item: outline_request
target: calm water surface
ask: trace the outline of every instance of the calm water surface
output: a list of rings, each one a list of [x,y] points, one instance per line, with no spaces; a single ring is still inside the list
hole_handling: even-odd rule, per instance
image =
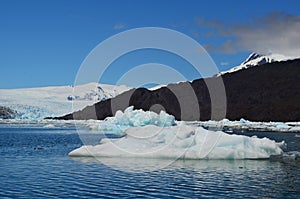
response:
[[[197,160],[179,160],[165,168],[151,172],[152,167],[165,164],[164,160],[119,159],[111,158],[100,161],[90,158],[81,158],[71,159],[66,154],[83,144],[74,128],[56,129],[47,129],[39,127],[16,126],[2,125],[0,129],[0,198],[131,198],[135,197],[152,198],[200,198],[204,197],[235,198],[300,198],[300,167],[299,162],[293,161],[284,162],[265,160]],[[295,150],[300,151],[300,138],[294,134],[272,133],[257,133],[259,137],[269,137],[278,141],[285,140],[288,145],[286,150],[291,151]],[[95,140],[95,135],[86,135],[87,139]],[[142,168],[146,172],[141,172]]]

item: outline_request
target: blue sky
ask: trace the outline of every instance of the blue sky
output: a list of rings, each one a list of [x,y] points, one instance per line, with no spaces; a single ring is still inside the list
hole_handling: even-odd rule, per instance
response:
[[[150,1],[120,0],[48,0],[38,1],[28,0],[24,1],[10,0],[0,0],[0,88],[10,88],[33,87],[56,85],[69,85],[73,84],[77,72],[82,62],[92,49],[101,42],[113,35],[129,29],[143,27],[161,27],[173,29],[181,32],[193,38],[206,48],[221,71],[237,65],[247,57],[250,52],[255,51],[262,53],[285,53],[290,54],[297,53],[300,45],[295,40],[300,40],[298,35],[299,31],[300,2],[293,0],[238,1],[234,0],[228,1],[217,0],[204,1],[154,0]],[[121,75],[118,67],[124,67],[128,69],[137,64],[144,64],[153,60],[158,63],[169,64],[185,69],[184,63],[179,60],[163,54],[157,55],[157,52],[131,54],[127,59],[119,61],[115,68],[100,83],[112,83]],[[187,72],[188,79],[198,78]]]

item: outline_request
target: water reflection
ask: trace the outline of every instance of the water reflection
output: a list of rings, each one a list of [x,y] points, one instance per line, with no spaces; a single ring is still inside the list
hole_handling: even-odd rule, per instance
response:
[[[223,196],[237,196],[235,197],[247,196],[257,198],[264,196],[270,198],[278,198],[282,197],[289,198],[294,198],[300,196],[299,169],[299,165],[267,160],[178,160],[167,166],[163,167],[169,161],[161,159],[145,159],[123,158],[101,158],[101,160],[93,158],[71,158],[84,164],[87,163],[97,165],[101,168],[105,165],[119,173],[122,176],[130,176],[137,179],[143,176],[148,179],[149,183],[154,186],[164,186],[164,189],[168,192],[175,187],[179,190],[186,191],[190,190],[196,196],[214,195]],[[156,182],[158,178],[170,184],[165,184],[161,182]],[[158,170],[152,169],[159,167],[163,168]]]
[[[69,157],[72,159],[79,162],[84,163],[93,163],[102,164],[109,167],[126,172],[131,172],[135,173],[142,172],[149,172],[159,170],[174,170],[184,168],[195,170],[204,170],[209,168],[213,168],[218,171],[219,169],[230,172],[235,171],[240,171],[247,170],[256,171],[263,168],[273,167],[280,164],[279,162],[272,162],[272,163],[268,160],[199,160],[165,159],[138,158],[126,158],[104,157]]]

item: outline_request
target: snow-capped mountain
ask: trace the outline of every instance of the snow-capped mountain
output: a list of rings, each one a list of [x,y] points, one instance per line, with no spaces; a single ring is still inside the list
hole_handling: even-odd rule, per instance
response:
[[[229,73],[235,72],[240,70],[245,69],[252,67],[274,62],[279,61],[284,61],[292,59],[296,59],[295,58],[282,55],[278,54],[273,54],[263,55],[255,53],[253,53],[249,55],[249,56],[244,62],[239,65],[232,68],[226,71],[220,72],[216,75],[219,76],[220,76],[224,74]]]
[[[115,97],[112,101],[119,106],[119,110],[126,110],[126,104],[119,102],[130,101],[130,105],[138,109],[149,110],[159,113],[162,110],[174,116],[176,120],[191,121],[197,121],[220,120],[226,118],[230,120],[239,120],[242,118],[252,121],[263,121],[267,122],[271,121],[280,122],[295,122],[300,121],[300,117],[299,113],[300,107],[300,80],[299,76],[300,72],[300,59],[284,61],[270,63],[233,73],[229,75],[224,75],[223,81],[226,92],[226,99],[220,101],[214,114],[210,111],[212,107],[211,93],[204,82],[209,81],[210,85],[218,85],[220,78],[197,79],[191,82],[185,82],[166,86],[177,93],[168,92],[165,88],[160,88],[152,91],[142,88],[134,89],[121,95]],[[114,115],[114,113],[108,103],[102,101],[95,104],[95,107],[89,108],[59,117],[57,119],[69,120],[74,118],[83,120],[94,119],[103,120]],[[191,86],[197,98],[199,109],[195,115],[194,102],[190,97],[186,90],[187,86]],[[179,99],[184,100],[186,114],[182,115],[182,109],[181,104],[176,101]],[[93,114],[93,108],[97,110],[97,114]],[[158,104],[162,106],[154,106]]]
[[[129,87],[125,86],[119,86],[102,84],[94,83],[83,84],[85,85],[71,86],[57,86],[47,87],[33,88],[11,89],[0,89],[0,106],[7,107],[17,112],[16,113],[17,119],[42,119],[45,117],[51,116],[51,117],[63,115],[74,111],[82,109],[87,106],[106,99],[114,97],[130,89]]]

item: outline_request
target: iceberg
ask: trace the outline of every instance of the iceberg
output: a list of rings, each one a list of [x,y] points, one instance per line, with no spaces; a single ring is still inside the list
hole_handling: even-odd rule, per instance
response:
[[[138,158],[183,159],[261,159],[270,158],[271,155],[279,155],[283,153],[281,148],[285,145],[284,141],[277,143],[274,141],[267,138],[258,138],[255,136],[251,137],[239,135],[230,135],[220,131],[210,131],[200,127],[193,126],[182,124],[174,126],[158,126],[151,124],[145,125],[147,124],[143,122],[138,123],[147,126],[131,127],[125,130],[123,137],[111,139],[103,138],[98,145],[85,145],[70,152],[68,156],[75,157],[109,157]],[[119,116],[114,117],[119,119]]]
[[[270,156],[279,155],[283,153],[282,149],[285,145],[284,141],[278,143],[267,138],[259,138],[255,136],[251,137],[240,135],[230,134],[220,131],[212,131],[199,126],[194,123],[190,124],[186,122],[176,122],[174,116],[168,114],[163,111],[158,114],[150,111],[136,110],[131,106],[127,108],[124,112],[120,111],[116,112],[115,117],[108,118],[96,126],[89,127],[105,132],[109,131],[109,133],[122,135],[112,138],[108,138],[104,136],[97,145],[85,145],[70,152],[68,156],[75,157],[118,157],[131,158],[178,159],[178,158],[185,159],[261,159],[270,158]],[[228,125],[233,126],[229,120],[224,119],[217,124],[221,126]],[[242,124],[248,125],[250,121],[242,120],[235,124],[239,126]],[[210,120],[209,125],[216,125]],[[94,124],[91,121],[90,125]]]
[[[106,132],[110,132],[120,134],[124,132],[127,129],[131,127],[137,127],[149,125],[153,125],[161,127],[172,126],[176,125],[175,118],[174,116],[170,115],[163,111],[162,110],[159,114],[149,111],[137,110],[133,110],[134,108],[135,107],[131,106],[127,108],[126,108],[124,112],[123,112],[119,110],[116,112],[115,117],[109,117],[105,119],[106,120],[100,122],[100,124],[96,126],[94,125],[89,126],[90,129],[96,130],[100,130]]]

